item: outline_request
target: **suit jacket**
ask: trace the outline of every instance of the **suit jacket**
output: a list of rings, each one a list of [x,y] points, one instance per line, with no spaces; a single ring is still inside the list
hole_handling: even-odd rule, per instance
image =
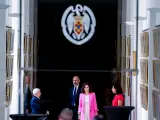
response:
[[[81,92],[81,87],[79,85],[77,92],[75,102],[75,108],[76,106],[78,110],[79,100],[79,96]],[[70,90],[70,94],[69,107],[74,107],[72,106],[72,102],[74,95],[73,97],[74,85]]]
[[[35,96],[33,96],[31,100],[30,107],[31,105],[32,114],[45,114],[45,110],[44,112],[42,105],[42,100],[38,98]]]
[[[25,96],[25,108],[28,109],[29,114],[31,111],[30,103],[32,98],[32,94],[28,86],[25,90],[25,94],[24,92]]]
[[[92,93],[89,94],[89,99],[90,103],[89,101],[90,105],[89,103],[90,116],[90,120],[92,120],[97,113],[98,109],[97,105],[96,96],[94,92]],[[84,116],[85,112],[84,114],[85,110],[85,94],[81,93],[79,99],[79,106],[78,111],[80,114],[80,120],[84,120]]]

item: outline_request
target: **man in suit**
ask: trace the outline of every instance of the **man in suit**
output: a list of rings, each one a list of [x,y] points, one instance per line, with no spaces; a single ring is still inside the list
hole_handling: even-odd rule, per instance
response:
[[[31,111],[30,102],[32,98],[32,94],[30,90],[30,77],[31,76],[27,75],[25,77],[25,84],[26,82],[24,91],[25,99],[25,109],[27,114],[30,113],[31,113]]]
[[[49,111],[47,111],[44,105],[46,104],[44,104],[45,102],[44,101],[40,99],[41,95],[41,92],[39,88],[35,88],[33,91],[33,97],[32,97],[30,105],[31,107],[32,112],[30,113],[35,114],[49,114]],[[41,117],[37,120],[48,120],[48,118],[46,117]]]
[[[45,114],[42,108],[42,100],[40,99],[41,95],[41,92],[39,88],[35,88],[33,91],[33,96],[30,103],[31,108],[32,112],[32,114]]]
[[[74,76],[73,79],[73,86],[70,90],[70,102],[69,100],[70,104],[70,108],[72,109],[73,113],[73,120],[78,120],[78,110],[79,100],[79,96],[81,92],[80,83],[80,78],[78,76]]]

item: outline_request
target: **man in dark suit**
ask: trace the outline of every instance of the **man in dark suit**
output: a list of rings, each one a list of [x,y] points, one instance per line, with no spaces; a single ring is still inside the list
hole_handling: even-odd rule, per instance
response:
[[[80,80],[78,76],[74,76],[73,79],[73,86],[70,90],[70,102],[69,100],[70,104],[69,102],[70,106],[71,110],[72,108],[73,114],[73,120],[78,120],[78,112],[79,98],[79,94],[81,93],[81,89],[79,85],[80,84]]]
[[[42,100],[40,99],[41,95],[41,92],[39,88],[35,88],[33,91],[33,97],[32,97],[30,105],[32,110],[32,114],[45,114],[42,108]]]
[[[35,114],[49,114],[49,111],[47,111],[45,105],[44,107],[45,104],[44,103],[46,102],[40,99],[41,95],[41,92],[39,88],[35,88],[33,91],[33,97],[32,97],[30,105],[31,107],[32,112],[30,113]],[[37,120],[48,120],[48,118],[46,117],[41,117]]]
[[[26,82],[24,90],[25,102],[25,109],[27,114],[30,113],[31,113],[31,111],[30,102],[32,98],[32,94],[30,90],[30,77],[31,76],[27,75],[25,77],[25,84]]]

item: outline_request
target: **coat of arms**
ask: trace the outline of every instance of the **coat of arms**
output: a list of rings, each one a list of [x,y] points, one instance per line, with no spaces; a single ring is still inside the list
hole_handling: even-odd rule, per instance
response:
[[[95,17],[91,9],[86,6],[82,7],[82,5],[78,4],[75,6],[75,10],[73,6],[68,7],[64,13],[62,17],[61,24],[64,36],[71,42],[76,45],[81,45],[85,43],[91,39],[94,34],[95,31],[96,21]]]

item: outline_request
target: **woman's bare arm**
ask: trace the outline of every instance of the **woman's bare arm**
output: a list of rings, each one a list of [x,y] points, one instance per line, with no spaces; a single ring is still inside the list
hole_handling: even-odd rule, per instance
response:
[[[118,106],[123,106],[123,104],[121,100],[118,100]]]

